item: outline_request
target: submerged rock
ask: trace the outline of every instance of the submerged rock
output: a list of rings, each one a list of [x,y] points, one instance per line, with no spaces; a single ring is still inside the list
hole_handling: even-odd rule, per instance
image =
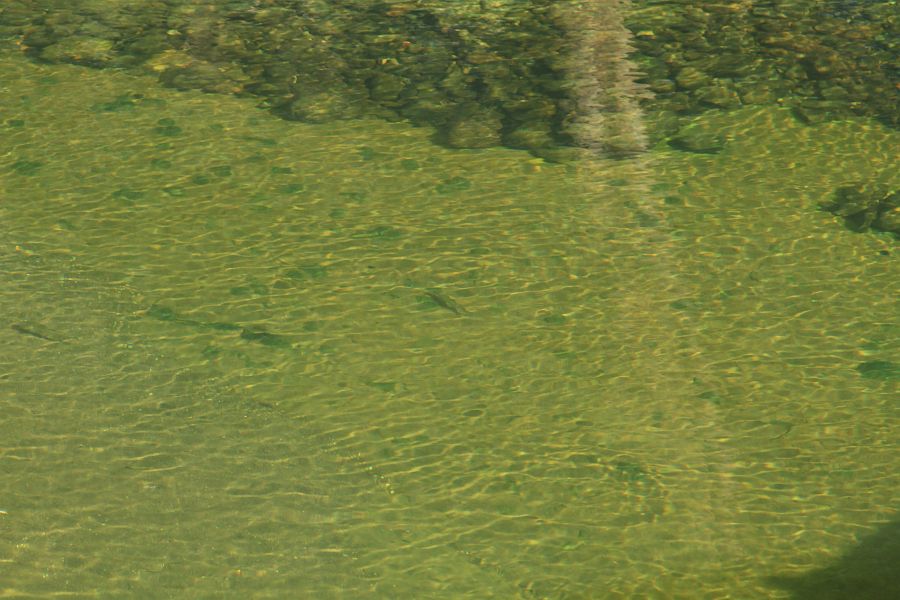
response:
[[[447,145],[454,148],[486,148],[501,144],[501,135],[502,123],[500,114],[493,110],[478,107],[466,106],[461,109],[452,118],[445,129],[444,134]]]
[[[851,185],[843,186],[836,190],[831,200],[822,204],[822,208],[844,218],[846,226],[853,231],[865,231],[870,228],[881,231],[890,232],[900,236],[900,191],[888,189],[882,186],[864,183],[856,183]]]
[[[14,38],[29,57],[50,62],[68,62],[98,68],[125,68],[153,72],[165,86],[254,96],[281,117],[320,123],[363,116],[394,120],[402,118],[433,127],[444,145],[463,148],[508,144],[544,156],[582,156],[577,152],[559,152],[579,147],[611,156],[629,156],[666,139],[672,132],[667,121],[713,110],[729,110],[747,104],[778,104],[793,107],[798,120],[811,124],[852,115],[876,117],[889,126],[898,126],[894,41],[900,26],[894,1],[824,3],[684,2],[631,3],[625,0],[532,0],[426,0],[378,2],[355,0],[231,0],[220,2],[150,0],[63,2],[59,0],[6,0],[0,3],[0,34]],[[688,151],[713,152],[715,147],[686,140],[675,142]]]
[[[725,146],[727,139],[720,131],[708,128],[698,124],[692,124],[683,128],[668,140],[669,145],[675,148],[683,151],[706,154],[712,154],[721,151]]]
[[[116,57],[113,41],[105,39],[83,36],[75,36],[62,39],[44,48],[41,54],[42,59],[52,62],[66,62],[88,66],[99,67],[105,66],[113,61]]]

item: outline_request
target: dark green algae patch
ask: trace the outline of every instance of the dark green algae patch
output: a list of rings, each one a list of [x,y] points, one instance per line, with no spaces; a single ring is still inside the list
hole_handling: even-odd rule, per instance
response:
[[[856,369],[863,378],[878,380],[900,381],[900,363],[882,360],[865,361],[859,364]]]
[[[293,345],[288,337],[280,334],[271,333],[260,327],[246,326],[230,322],[206,321],[185,318],[180,316],[171,308],[154,304],[144,314],[158,320],[189,326],[197,329],[228,332],[240,332],[240,338],[247,341],[258,343],[268,347],[289,348]]]

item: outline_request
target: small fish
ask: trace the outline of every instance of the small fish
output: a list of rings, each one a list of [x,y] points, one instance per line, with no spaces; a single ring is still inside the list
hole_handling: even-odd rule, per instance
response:
[[[46,335],[20,324],[12,324],[11,329],[18,333],[46,341],[57,342],[61,342],[62,340]]]
[[[161,320],[202,329],[209,329],[217,331],[239,331],[241,339],[259,343],[266,346],[275,347],[292,347],[292,343],[288,337],[278,334],[271,333],[258,328],[247,328],[235,323],[212,321],[202,321],[180,317],[172,308],[154,304],[144,313],[148,316]]]
[[[163,306],[154,303],[150,308],[145,311],[145,315],[164,321],[178,321],[179,319],[175,313],[171,308]]]
[[[423,290],[425,295],[438,306],[452,312],[457,315],[462,315],[468,312],[458,303],[458,302],[436,290],[427,289],[429,290]]]
[[[263,345],[273,347],[291,347],[292,344],[288,338],[282,335],[270,333],[264,330],[243,328],[239,337],[245,340],[257,342]]]

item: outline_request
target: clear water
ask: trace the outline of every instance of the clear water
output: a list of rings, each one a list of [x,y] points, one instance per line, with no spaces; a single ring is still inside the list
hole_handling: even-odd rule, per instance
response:
[[[806,126],[784,108],[764,106],[701,115],[697,122],[730,140],[718,154],[688,153],[662,145],[631,159],[553,164],[512,149],[453,150],[434,145],[426,128],[366,119],[318,125],[280,120],[248,99],[163,88],[151,76],[30,61],[9,44],[0,54],[0,284],[0,597],[281,598],[879,598],[896,588],[898,468],[896,376],[860,372],[859,364],[897,360],[900,279],[892,237],[851,232],[817,205],[847,180],[879,179],[896,187],[897,131],[862,117]],[[103,110],[103,103],[141,94],[129,110]]]

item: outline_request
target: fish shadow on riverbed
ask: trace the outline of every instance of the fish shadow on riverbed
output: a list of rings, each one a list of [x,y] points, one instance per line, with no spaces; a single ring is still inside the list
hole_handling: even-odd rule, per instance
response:
[[[269,332],[263,328],[254,326],[246,326],[229,322],[204,321],[186,318],[178,315],[173,309],[162,305],[154,304],[144,314],[149,317],[162,321],[188,326],[200,330],[231,332],[239,333],[239,337],[244,340],[260,344],[268,347],[283,348],[291,348],[293,344],[288,336]]]
[[[28,325],[21,323],[13,323],[10,327],[13,331],[19,334],[48,342],[61,343],[65,343],[65,340],[55,334],[49,332],[38,326]]]
[[[421,292],[417,297],[419,304],[424,308],[439,308],[452,313],[458,316],[468,315],[468,311],[460,304],[445,293],[435,288],[422,289]]]

